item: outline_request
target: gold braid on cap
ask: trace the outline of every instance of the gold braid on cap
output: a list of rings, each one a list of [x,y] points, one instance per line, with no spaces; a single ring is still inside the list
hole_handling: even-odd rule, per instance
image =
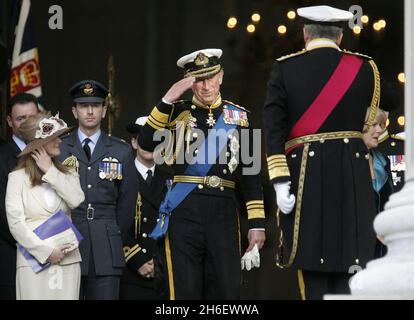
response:
[[[193,71],[188,71],[185,73],[185,77],[192,76],[196,77],[197,78],[206,77],[214,75],[221,71],[221,65],[219,64],[211,67],[200,69]]]

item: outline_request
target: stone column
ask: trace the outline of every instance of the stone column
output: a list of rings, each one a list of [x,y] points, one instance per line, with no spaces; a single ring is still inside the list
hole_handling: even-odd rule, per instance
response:
[[[401,191],[392,195],[383,212],[378,215],[374,223],[374,227],[378,235],[383,236],[388,249],[387,256],[370,262],[365,270],[357,273],[350,282],[352,297],[356,299],[371,298],[405,298],[414,299],[414,183],[413,179],[414,175],[413,150],[414,144],[413,133],[414,114],[413,110],[414,96],[414,84],[413,80],[414,72],[414,0],[405,0],[405,72],[406,76],[405,89],[405,117],[406,121],[405,128],[406,135],[405,146],[405,158],[406,162],[405,185]]]

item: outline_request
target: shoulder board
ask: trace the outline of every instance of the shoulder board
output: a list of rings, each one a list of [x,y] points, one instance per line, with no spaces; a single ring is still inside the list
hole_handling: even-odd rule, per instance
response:
[[[396,140],[405,141],[405,138],[399,136],[395,134],[391,134],[390,137]]]
[[[302,49],[302,50],[295,53],[290,54],[282,56],[277,59],[275,59],[279,62],[301,55],[309,51],[305,50],[307,49]]]
[[[75,131],[74,129],[72,132],[69,132],[65,134],[62,136],[60,136],[60,139],[64,140],[71,136],[71,134],[74,130]]]
[[[251,112],[247,109],[232,102],[228,100],[224,100],[222,101],[228,104],[230,104],[235,107],[242,110],[250,113]]]
[[[371,57],[367,55],[355,52],[353,52],[346,50],[342,50],[342,52],[345,52],[343,53],[357,56],[362,57],[367,59],[372,60],[372,57]]]
[[[126,141],[122,139],[108,134],[108,137],[109,139],[119,143],[127,145],[127,142]]]

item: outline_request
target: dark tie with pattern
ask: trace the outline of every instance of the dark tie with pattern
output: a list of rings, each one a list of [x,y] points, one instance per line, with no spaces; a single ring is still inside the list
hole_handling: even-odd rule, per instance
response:
[[[149,170],[148,169],[147,174],[146,180],[145,180],[148,185],[150,185],[153,177],[153,175],[151,170]]]
[[[90,161],[91,155],[91,150],[89,146],[89,144],[91,141],[91,139],[87,138],[84,139],[84,144],[83,148],[87,157],[88,161]]]

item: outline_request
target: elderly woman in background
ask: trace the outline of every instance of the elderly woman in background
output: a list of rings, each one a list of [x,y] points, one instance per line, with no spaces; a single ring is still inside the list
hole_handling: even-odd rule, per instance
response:
[[[374,149],[379,146],[379,138],[386,128],[386,121],[389,113],[381,109],[378,109],[375,121],[373,125],[369,127],[365,124],[363,131],[363,140],[365,144],[370,152],[369,164],[370,168],[373,186],[375,192],[377,211],[378,213],[384,210],[384,204],[388,201],[389,197],[394,191],[392,180],[392,176],[390,168],[390,160],[380,152]],[[376,248],[375,257],[378,258],[386,254],[386,247],[382,244],[381,239],[377,243]]]
[[[9,174],[6,196],[6,209],[8,222],[11,233],[17,242],[32,256],[41,264],[49,263],[60,267],[51,267],[37,273],[33,270],[28,261],[19,250],[17,250],[16,291],[17,299],[25,300],[30,299],[78,299],[80,283],[80,265],[81,257],[76,244],[70,243],[54,246],[50,241],[42,240],[33,230],[43,223],[55,213],[61,210],[70,217],[70,209],[76,207],[85,200],[76,170],[58,163],[55,159],[60,153],[61,136],[70,130],[64,121],[57,116],[51,117],[50,113],[40,113],[24,121],[18,132],[28,145],[19,155],[19,163],[16,169]]]

